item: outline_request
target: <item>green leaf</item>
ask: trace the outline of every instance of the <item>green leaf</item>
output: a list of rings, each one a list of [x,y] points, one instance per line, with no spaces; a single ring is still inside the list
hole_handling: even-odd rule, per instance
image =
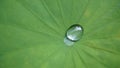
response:
[[[120,13],[120,0],[0,0],[0,68],[119,68],[120,66]],[[64,42],[65,33],[68,28],[74,24],[81,24],[84,29],[84,33],[82,39],[74,44],[73,46],[67,46]]]

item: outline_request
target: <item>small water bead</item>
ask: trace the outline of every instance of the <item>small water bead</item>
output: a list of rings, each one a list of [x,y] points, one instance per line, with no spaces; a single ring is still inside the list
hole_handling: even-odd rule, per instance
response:
[[[73,42],[76,42],[81,39],[81,38],[83,34],[83,27],[82,26],[78,24],[73,24],[75,25],[70,26],[67,30],[65,35],[64,42],[66,45],[71,46],[75,43]]]

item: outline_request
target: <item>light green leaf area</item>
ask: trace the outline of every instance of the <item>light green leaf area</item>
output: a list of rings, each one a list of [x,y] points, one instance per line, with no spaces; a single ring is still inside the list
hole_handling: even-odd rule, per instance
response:
[[[0,0],[0,68],[120,68],[120,0]],[[84,33],[81,39],[72,46],[67,46],[64,42],[65,33],[68,28],[74,24],[81,24],[84,29]]]

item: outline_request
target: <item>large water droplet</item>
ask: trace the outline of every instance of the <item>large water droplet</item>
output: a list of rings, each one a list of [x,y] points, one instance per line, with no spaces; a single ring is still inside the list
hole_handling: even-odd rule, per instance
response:
[[[83,27],[82,26],[78,24],[75,24],[71,26],[67,29],[64,40],[65,44],[69,46],[72,46],[74,43],[75,42],[81,39],[81,38],[83,34]]]

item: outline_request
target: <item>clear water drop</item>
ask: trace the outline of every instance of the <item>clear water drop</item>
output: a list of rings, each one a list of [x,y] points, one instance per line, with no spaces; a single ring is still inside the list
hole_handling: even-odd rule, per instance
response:
[[[73,24],[75,25],[70,26],[67,30],[65,35],[64,42],[66,45],[71,46],[75,43],[73,42],[76,42],[82,38],[83,32],[83,27],[82,26],[78,24]]]

